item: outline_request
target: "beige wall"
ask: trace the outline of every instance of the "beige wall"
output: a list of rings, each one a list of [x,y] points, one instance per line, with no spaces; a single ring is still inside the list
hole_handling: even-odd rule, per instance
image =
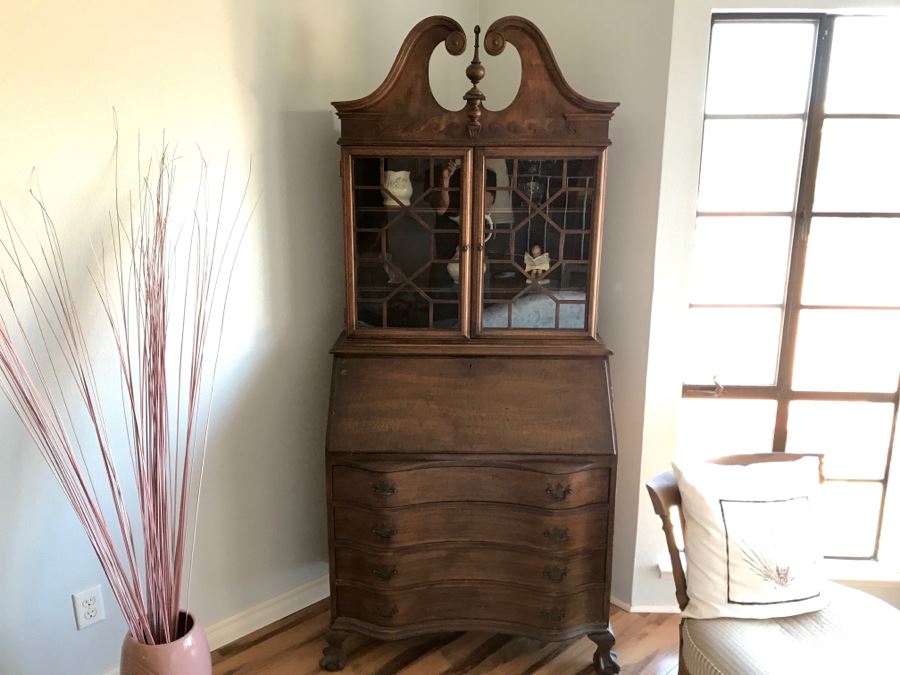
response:
[[[201,510],[201,525],[190,604],[208,625],[293,587],[324,571],[325,549],[321,454],[330,362],[326,351],[340,327],[342,308],[336,128],[329,101],[363,96],[380,83],[408,29],[422,16],[445,13],[470,26],[514,12],[530,18],[544,30],[571,85],[591,97],[623,101],[614,121],[603,273],[601,332],[616,351],[614,374],[621,454],[614,580],[617,596],[630,597],[652,263],[672,2],[450,2],[228,2],[197,0],[144,5],[100,2],[65,11],[52,2],[22,4],[6,16],[0,31],[0,78],[10,96],[0,98],[0,195],[21,225],[34,220],[25,192],[39,181],[77,264],[85,263],[87,234],[98,228],[111,184],[112,106],[118,110],[124,167],[129,165],[137,132],[150,148],[163,132],[184,151],[198,143],[213,164],[231,150],[233,169],[240,175],[251,156],[262,200],[247,243],[233,304],[227,368],[221,377]],[[17,612],[0,614],[0,671],[22,673],[94,673],[112,665],[124,627],[112,607],[108,621],[76,634],[67,595],[101,580],[101,573],[50,477],[10,414],[0,410],[3,464],[15,466],[15,489],[0,494],[0,584]],[[499,76],[516,70],[511,50],[489,64],[484,87],[491,101],[509,100],[513,88]],[[434,64],[443,100],[452,101],[467,88],[460,66],[442,54]],[[59,638],[59,650],[41,650],[30,626]]]
[[[112,178],[113,106],[117,109],[121,135],[123,178],[130,179],[138,131],[146,153],[158,147],[163,130],[185,158],[178,183],[190,189],[195,143],[218,168],[230,149],[233,175],[241,178],[252,158],[260,204],[244,249],[244,259],[237,277],[209,447],[190,606],[208,626],[326,572],[323,447],[330,366],[329,347],[341,328],[343,301],[337,129],[329,101],[363,96],[380,84],[409,28],[426,15],[447,14],[473,26],[476,3],[402,0],[324,2],[299,0],[158,0],[148,3],[108,0],[77,3],[32,0],[5,5],[0,30],[0,198],[22,228],[33,227],[37,215],[26,190],[40,186],[61,231],[72,268],[79,272],[79,297],[91,295],[82,271],[90,255],[89,240],[104,223]],[[108,670],[116,663],[124,627],[104,581],[108,620],[78,633],[75,629],[69,594],[102,581],[102,572],[50,474],[5,404],[0,406],[0,462],[5,480],[0,495],[0,591],[7,609],[0,613],[0,672],[18,675],[88,675]],[[104,372],[106,385],[119,386],[113,370]],[[459,65],[452,80],[467,84]],[[438,77],[449,78],[448,68],[439,68]]]

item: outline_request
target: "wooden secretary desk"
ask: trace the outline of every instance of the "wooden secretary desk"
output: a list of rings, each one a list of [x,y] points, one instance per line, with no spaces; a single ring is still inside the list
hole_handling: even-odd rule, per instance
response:
[[[464,72],[471,82],[462,110],[448,111],[436,102],[429,85],[429,60],[441,42],[452,55],[462,55],[467,41],[460,25],[447,17],[430,17],[411,29],[384,83],[366,98],[334,104],[340,119],[348,327],[335,344],[327,440],[327,480],[332,623],[321,667],[340,671],[346,659],[342,644],[351,631],[386,640],[434,632],[480,630],[558,641],[586,634],[598,645],[593,663],[599,673],[618,673],[609,621],[609,589],[616,460],[607,349],[595,334],[608,127],[616,104],[585,99],[567,84],[541,32],[526,19],[506,16],[485,32],[483,51],[495,56],[510,42],[522,59],[522,85],[512,104],[500,112],[487,109],[478,85],[487,72],[479,56],[479,27],[475,29],[474,59]]]

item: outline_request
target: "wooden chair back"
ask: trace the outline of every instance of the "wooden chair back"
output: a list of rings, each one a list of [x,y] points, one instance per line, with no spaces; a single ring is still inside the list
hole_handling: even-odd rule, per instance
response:
[[[646,484],[654,510],[661,520],[671,561],[677,601],[680,609],[684,610],[689,600],[685,573],[671,518],[672,507],[677,508],[683,532],[685,528],[685,521],[681,506],[681,497],[673,471],[667,471],[649,480]],[[819,458],[819,481],[824,483],[824,457],[820,454],[770,453],[729,455],[709,460],[710,463],[725,465],[747,465],[766,462],[791,461],[810,456]]]

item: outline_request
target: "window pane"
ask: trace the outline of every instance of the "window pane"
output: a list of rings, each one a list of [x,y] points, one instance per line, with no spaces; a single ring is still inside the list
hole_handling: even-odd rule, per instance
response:
[[[689,325],[686,383],[712,384],[714,375],[721,384],[772,384],[775,380],[782,310],[769,308],[734,309],[692,308],[689,312]]]
[[[882,488],[881,483],[852,483],[828,482],[823,489],[823,513],[826,535],[825,556],[871,558],[874,553],[881,502]]]
[[[786,452],[814,453],[826,453],[825,470],[828,477],[880,479],[884,476],[894,411],[892,403],[850,402],[846,401],[794,401],[789,404]]]
[[[900,360],[900,310],[800,310],[792,388],[800,390],[891,392],[897,389]]]
[[[693,271],[691,302],[697,304],[780,304],[783,300],[790,240],[791,220],[787,217],[698,217],[696,226],[692,267]]]
[[[360,329],[401,328],[460,330],[460,289],[449,269],[456,254],[460,239],[459,208],[463,157],[403,157],[355,156],[352,167],[355,286],[357,308],[356,327]],[[441,172],[452,165],[454,177],[442,188],[447,207],[439,214],[436,199],[442,191]]]
[[[823,126],[821,146],[816,183],[814,206],[815,211],[900,212],[900,136],[900,120],[886,119],[826,119]]]
[[[712,119],[705,122],[698,203],[698,211],[793,211],[793,206],[803,127],[803,120],[733,120]]]
[[[677,454],[681,457],[696,459],[706,459],[723,455],[771,451],[776,412],[776,402],[768,400],[705,399],[686,398],[681,401],[678,423]]]
[[[495,158],[485,175],[483,190],[487,204],[492,195],[502,207],[483,223],[484,250],[482,327],[489,329],[512,328],[585,330],[593,229],[592,217],[598,167],[596,158]]]
[[[814,23],[719,22],[713,25],[705,111],[709,114],[802,113],[806,107],[815,32]]]
[[[897,65],[900,61],[900,19],[885,17],[840,17],[835,20],[834,32],[829,70],[825,109],[827,113],[900,113],[900,89],[897,85]]]
[[[900,275],[896,269],[900,260],[900,219],[855,218],[813,218],[808,243],[802,297],[803,304],[867,306],[900,306]]]

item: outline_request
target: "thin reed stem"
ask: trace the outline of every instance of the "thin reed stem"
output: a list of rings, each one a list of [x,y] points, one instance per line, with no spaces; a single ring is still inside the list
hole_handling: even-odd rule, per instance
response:
[[[187,246],[173,223],[176,161],[164,142],[160,157],[141,171],[138,194],[121,197],[118,176],[118,130],[116,126],[115,167],[115,207],[109,218],[109,238],[94,253],[98,269],[90,271],[90,281],[101,304],[120,380],[120,398],[112,408],[100,397],[105,364],[91,344],[65,263],[59,231],[40,196],[33,195],[41,216],[42,238],[35,254],[0,203],[5,235],[0,239],[0,295],[7,309],[0,311],[0,387],[66,496],[103,569],[132,637],[149,645],[177,640],[185,574],[190,585],[202,480],[226,306],[238,253],[255,206],[245,215],[250,174],[233,218],[223,219],[228,169],[227,163],[211,209],[208,166],[202,155]],[[116,448],[125,446],[134,484],[122,479]],[[120,438],[113,439],[108,422],[112,409],[124,424]],[[136,521],[128,511],[131,490],[138,510]],[[94,480],[98,465],[103,480]]]

